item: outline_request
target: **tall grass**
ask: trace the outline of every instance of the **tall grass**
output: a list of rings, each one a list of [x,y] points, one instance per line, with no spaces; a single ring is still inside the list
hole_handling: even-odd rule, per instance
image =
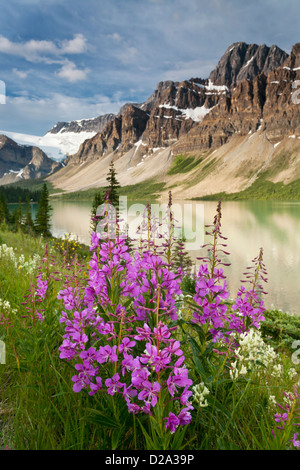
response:
[[[47,296],[43,305],[45,312],[43,323],[37,321],[26,309],[24,296],[30,289],[38,271],[36,267],[31,273],[25,268],[14,265],[9,257],[0,256],[0,298],[10,302],[10,308],[1,310],[0,338],[6,344],[6,364],[0,364],[0,444],[2,448],[39,450],[138,449],[150,448],[142,429],[150,433],[147,416],[137,417],[129,413],[125,403],[115,401],[114,397],[100,393],[90,397],[86,390],[74,394],[72,387],[73,365],[59,358],[58,348],[61,344],[64,332],[60,321],[63,304],[56,297],[64,282],[63,273],[67,273],[62,254],[50,242],[49,253],[54,257],[56,265],[51,268],[61,280],[51,279]],[[272,375],[272,370],[265,367],[258,361],[250,364],[247,374],[231,378],[229,357],[233,361],[234,357],[228,349],[223,355],[216,354],[212,342],[204,346],[202,332],[188,327],[192,309],[189,296],[194,294],[193,283],[184,282],[188,289],[176,303],[181,312],[178,334],[194,384],[205,384],[209,393],[204,397],[204,403],[194,400],[193,421],[177,439],[178,448],[195,449],[231,449],[260,450],[289,448],[291,435],[284,435],[275,428],[274,415],[279,410],[269,397],[274,395],[276,402],[283,403],[282,391],[291,391],[297,383],[299,376],[299,366],[291,361],[291,341],[282,342],[282,337],[271,332],[272,313],[265,315],[270,320],[269,329],[262,330],[266,344],[270,338],[277,354],[276,362],[282,366],[279,376]],[[21,234],[1,231],[0,244],[5,244],[14,248],[17,258],[22,254],[28,261],[34,252],[42,258],[45,250],[45,240]],[[290,339],[288,318],[284,318],[284,329],[285,337]],[[85,264],[80,275],[82,283],[86,282],[87,265]],[[300,327],[298,319],[293,317],[291,323],[293,331]],[[275,439],[271,433],[275,429]],[[295,373],[289,373],[295,367]]]

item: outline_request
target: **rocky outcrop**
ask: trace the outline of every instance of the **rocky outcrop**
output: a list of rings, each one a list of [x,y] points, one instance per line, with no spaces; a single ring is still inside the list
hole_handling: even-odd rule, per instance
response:
[[[138,141],[143,132],[144,132],[149,115],[144,111],[134,105],[128,105],[125,110],[106,125],[102,132],[98,133],[91,139],[86,140],[80,147],[77,153],[68,159],[68,163],[75,164],[79,164],[88,161],[98,159],[106,154],[114,152],[118,149],[119,153],[121,154],[129,150],[136,141]]]
[[[220,60],[216,68],[211,73],[209,79],[216,85],[225,85],[230,88],[245,80],[252,80],[258,75],[262,73],[267,75],[273,70],[282,65],[289,55],[275,45],[269,47],[264,44],[264,45],[251,44],[249,45],[243,42],[239,42],[231,45]]]
[[[296,90],[300,88],[300,82],[296,82],[300,80],[300,42],[293,47],[290,55],[283,66],[270,73],[267,80],[266,97],[264,108],[264,127],[270,140],[274,142],[281,140],[284,136],[295,135],[300,136],[300,105],[299,94]]]
[[[0,184],[7,184],[24,179],[39,178],[47,176],[62,168],[62,164],[51,160],[40,148],[33,146],[20,145],[11,139],[4,135],[0,135]]]
[[[84,119],[75,121],[67,122],[59,122],[48,132],[52,134],[72,132],[78,133],[83,132],[101,132],[108,123],[114,119],[115,115],[111,113],[103,115],[94,118],[88,119]]]
[[[75,164],[99,158],[111,152],[117,151],[119,157],[131,148],[138,140],[142,139],[144,152],[151,151],[156,148],[170,146],[187,133],[194,125],[202,120],[219,101],[220,97],[229,92],[227,86],[214,86],[210,80],[192,79],[179,82],[168,81],[159,83],[150,98],[141,104],[127,104],[121,108],[120,112],[113,120],[109,122],[101,133],[83,143],[76,154],[68,158],[68,163]]]
[[[260,129],[266,132],[266,136],[273,144],[277,143],[286,136],[293,135],[300,136],[300,106],[293,101],[293,95],[296,91],[293,87],[296,81],[300,79],[300,44],[296,44],[288,57],[282,65],[266,74],[261,73],[251,80],[247,79],[240,82],[234,87],[229,88],[230,92],[220,98],[219,103],[209,115],[200,123],[192,129],[175,144],[173,150],[177,154],[211,148],[217,148],[226,143],[233,134],[244,135],[253,133]]]

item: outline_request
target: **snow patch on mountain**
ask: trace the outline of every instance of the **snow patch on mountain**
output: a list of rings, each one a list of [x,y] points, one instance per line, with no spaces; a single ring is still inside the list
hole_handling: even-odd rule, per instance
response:
[[[20,144],[36,146],[40,148],[46,153],[48,157],[59,162],[69,154],[70,155],[76,153],[81,145],[84,141],[93,137],[97,132],[82,132],[78,133],[72,132],[61,132],[54,134],[49,132],[43,136],[38,136],[26,134],[7,131],[0,131],[0,133],[5,135],[11,138]]]
[[[213,108],[207,108],[204,106],[193,108],[191,108],[181,109],[175,106],[169,105],[171,104],[163,104],[158,106],[161,108],[172,109],[174,109],[182,113],[183,116],[185,116],[185,119],[191,119],[196,122],[201,122],[207,113],[208,114],[211,110]]]

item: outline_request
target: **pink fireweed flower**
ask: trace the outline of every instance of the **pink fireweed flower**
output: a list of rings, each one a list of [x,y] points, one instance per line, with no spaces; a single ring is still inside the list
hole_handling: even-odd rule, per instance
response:
[[[286,413],[277,413],[274,415],[274,419],[276,422],[285,424],[288,418],[288,414]]]
[[[132,372],[141,368],[138,358],[133,358],[133,356],[131,355],[126,355],[122,361],[122,375],[124,376],[127,371],[132,371]]]
[[[126,385],[124,386],[123,397],[124,397],[127,404],[131,404],[131,398],[135,397],[137,394],[137,392],[134,388],[133,389],[131,384],[128,388]],[[138,408],[140,408],[139,406]]]
[[[119,392],[121,388],[125,386],[125,384],[120,382],[120,377],[118,373],[115,373],[111,380],[110,378],[109,378],[105,380],[105,384],[107,388],[107,393],[111,395],[115,395],[114,394]]]
[[[174,375],[170,375],[168,379],[167,380],[167,385],[169,392],[172,397],[174,397],[174,394],[177,393],[177,387],[181,388],[185,388],[191,386],[193,382],[192,380],[188,378],[188,370],[184,368],[174,368]]]
[[[57,296],[58,299],[62,299],[64,303],[64,306],[66,310],[71,310],[75,308],[76,304],[74,292],[72,287],[69,287],[65,289],[60,291],[59,292]]]
[[[184,426],[190,424],[192,419],[191,413],[189,412],[189,408],[185,408],[183,409],[182,409],[178,416],[179,424],[179,425]]]
[[[44,282],[42,279],[42,273],[39,273],[39,275],[37,279],[37,284],[36,295],[42,299],[45,299],[46,294],[48,287],[48,282],[47,278]]]
[[[138,389],[142,389],[143,387],[144,382],[147,381],[148,378],[150,374],[150,372],[146,367],[142,367],[144,368],[134,370],[132,373],[132,375],[131,380],[133,385]]]
[[[144,364],[148,364],[146,363],[152,364],[155,360],[158,354],[157,351],[157,347],[151,344],[152,343],[147,343],[146,346],[146,352],[145,354],[141,354],[140,362]]]
[[[88,389],[90,396],[100,391],[111,395],[120,394],[124,399],[130,412],[152,414],[152,408],[156,406],[162,389],[166,392],[168,403],[177,400],[183,405],[183,409],[176,419],[182,426],[190,420],[188,410],[193,409],[187,400],[190,396],[188,389],[192,382],[187,375],[187,370],[183,366],[185,358],[179,341],[171,337],[177,326],[168,327],[168,321],[177,319],[176,296],[180,294],[181,272],[172,273],[163,258],[149,251],[139,252],[129,252],[124,240],[117,240],[101,243],[98,235],[93,234],[92,241],[88,286],[81,291],[68,287],[60,291],[59,298],[63,300],[65,309],[61,319],[65,329],[64,341],[60,348],[61,356],[69,360],[80,358],[84,365],[77,365],[78,373],[73,379],[75,390]],[[145,353],[140,353],[144,347],[139,342],[144,342]],[[165,323],[160,321],[163,315]]]
[[[93,232],[91,236],[91,244],[90,251],[94,251],[98,246],[99,248],[99,243],[101,235],[99,232]]]
[[[158,328],[154,328],[154,335],[156,339],[160,342],[169,342],[169,338],[171,337],[171,333],[173,329],[169,329],[166,325],[159,321]],[[176,326],[175,329],[177,328]]]
[[[189,399],[193,394],[193,392],[187,389],[190,387],[188,385],[184,390],[180,397],[180,403],[188,408],[192,410],[194,409],[190,402],[188,401]]]
[[[85,349],[85,345],[88,341],[88,337],[86,334],[79,332],[75,332],[75,333],[71,335],[71,336],[73,340],[77,345],[77,348],[83,350]]]
[[[179,341],[173,340],[172,341],[168,346],[167,345],[166,349],[168,352],[177,356],[181,356],[183,353],[183,352],[180,348],[181,346]]]
[[[109,345],[103,346],[105,347],[100,346],[97,355],[97,362],[99,362],[101,364],[107,362],[117,362],[118,360],[117,353],[116,355],[117,347],[117,346],[110,347]]]
[[[102,389],[102,378],[98,376],[96,378],[96,384],[92,383],[92,381],[89,385],[91,390],[89,393],[90,396],[94,395],[98,390]]]
[[[65,338],[67,339],[64,339],[62,344],[59,348],[60,354],[60,359],[65,359],[69,361],[74,358],[77,354],[77,347],[76,343],[73,343],[69,338]]]
[[[122,354],[129,353],[130,353],[132,349],[136,344],[136,342],[131,340],[127,337],[125,337],[124,339],[123,337],[122,343],[119,347],[119,351],[124,353]]]
[[[292,442],[294,447],[299,448],[300,448],[300,441],[298,440],[297,439],[298,433],[296,433],[293,435]]]
[[[98,370],[97,368],[93,368],[88,362],[84,362],[83,364],[76,364],[75,367],[76,370],[79,371],[79,374],[72,377],[72,381],[74,382],[73,389],[76,393],[80,391],[84,388],[91,383],[91,377],[95,376]]]
[[[88,362],[91,364],[96,360],[96,351],[94,347],[90,347],[87,351],[85,350],[80,353],[80,357],[83,361]]]
[[[144,328],[138,327],[137,326],[136,330],[138,334],[133,337],[138,341],[144,341],[147,340],[148,342],[153,334],[149,326],[145,323],[143,327]]]
[[[170,412],[168,417],[163,419],[167,420],[166,421],[165,428],[170,430],[171,434],[173,434],[176,430],[180,422],[178,418],[174,413]]]
[[[141,411],[141,407],[139,405],[132,403],[129,402],[127,403],[128,407],[128,411],[134,414],[136,414]]]
[[[156,405],[157,401],[157,396],[161,388],[160,384],[157,382],[152,383],[148,381],[144,381],[143,384],[143,390],[139,393],[138,398],[139,400],[143,400],[148,403],[150,403],[153,407]]]

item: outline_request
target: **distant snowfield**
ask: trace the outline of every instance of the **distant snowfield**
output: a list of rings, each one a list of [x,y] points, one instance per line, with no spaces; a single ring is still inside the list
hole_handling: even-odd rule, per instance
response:
[[[0,130],[0,134],[3,134],[20,144],[27,145],[33,145],[42,149],[48,156],[54,160],[60,161],[68,154],[72,155],[77,152],[80,146],[85,140],[93,137],[97,132],[82,132],[78,133],[72,132],[68,132],[53,134],[49,132],[43,136],[38,136],[7,131]]]

